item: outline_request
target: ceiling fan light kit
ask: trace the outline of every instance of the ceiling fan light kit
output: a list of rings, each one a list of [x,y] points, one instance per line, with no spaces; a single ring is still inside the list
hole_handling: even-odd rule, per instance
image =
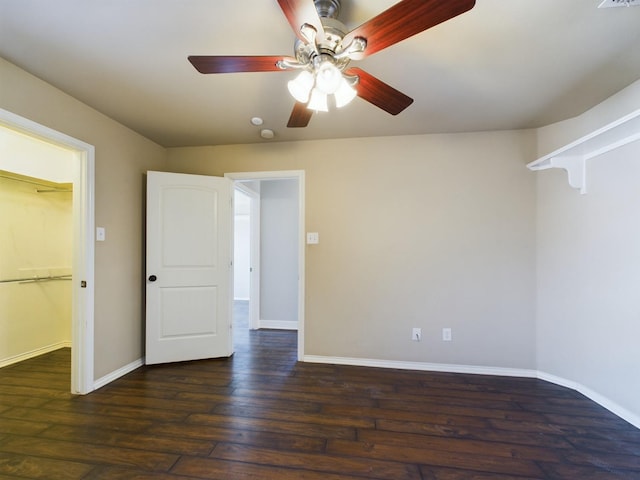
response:
[[[402,0],[350,32],[337,18],[341,8],[341,0],[276,0],[297,36],[294,46],[294,56],[189,56],[189,60],[200,73],[215,73],[285,71],[301,70],[299,74],[286,85],[295,102],[287,127],[306,127],[314,111],[328,111],[330,96],[338,108],[347,105],[357,96],[395,116],[408,107],[414,100],[359,68],[349,68],[350,61],[364,58],[467,11],[475,6],[475,0]]]
[[[303,70],[295,79],[288,82],[288,90],[296,101],[306,104],[309,109],[315,111],[328,111],[328,97],[333,94],[336,106],[339,108],[348,104],[358,95],[354,87],[358,80],[358,76],[347,76],[328,59],[321,59],[311,68]]]

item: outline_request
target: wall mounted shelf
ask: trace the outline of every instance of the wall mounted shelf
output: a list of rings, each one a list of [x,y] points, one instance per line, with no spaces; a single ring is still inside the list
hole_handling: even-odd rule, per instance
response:
[[[633,112],[562,147],[528,164],[528,168],[533,171],[543,170],[551,168],[560,168],[567,171],[569,184],[574,188],[579,189],[582,194],[586,193],[586,161],[627,144],[640,139],[640,109]]]

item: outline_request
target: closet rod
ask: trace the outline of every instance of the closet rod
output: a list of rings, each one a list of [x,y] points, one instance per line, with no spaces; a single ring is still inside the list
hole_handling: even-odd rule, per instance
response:
[[[56,189],[44,190],[38,189],[37,188],[36,193],[71,193],[72,191],[73,190],[67,189]]]
[[[0,280],[0,283],[31,283],[44,281],[65,280],[72,280],[72,275],[58,275],[56,276],[39,277],[35,277],[16,279]]]

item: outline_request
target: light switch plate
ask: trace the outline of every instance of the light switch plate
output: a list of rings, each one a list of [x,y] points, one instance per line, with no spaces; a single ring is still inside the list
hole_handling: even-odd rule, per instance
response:
[[[96,230],[96,240],[99,241],[105,241],[106,237],[106,232],[104,227],[97,227]]]
[[[317,232],[308,232],[307,235],[307,244],[318,244],[319,242],[319,233]]]

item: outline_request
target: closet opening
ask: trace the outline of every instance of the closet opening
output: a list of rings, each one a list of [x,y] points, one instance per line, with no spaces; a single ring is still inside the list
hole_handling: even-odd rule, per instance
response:
[[[94,389],[93,364],[94,195],[94,147],[0,108],[0,264],[0,368],[61,349],[70,348],[70,392],[85,395]]]
[[[0,330],[3,341],[0,345],[0,366],[5,366],[60,349],[71,349],[72,305],[72,236],[73,232],[72,183],[59,183],[0,170],[0,248]]]

